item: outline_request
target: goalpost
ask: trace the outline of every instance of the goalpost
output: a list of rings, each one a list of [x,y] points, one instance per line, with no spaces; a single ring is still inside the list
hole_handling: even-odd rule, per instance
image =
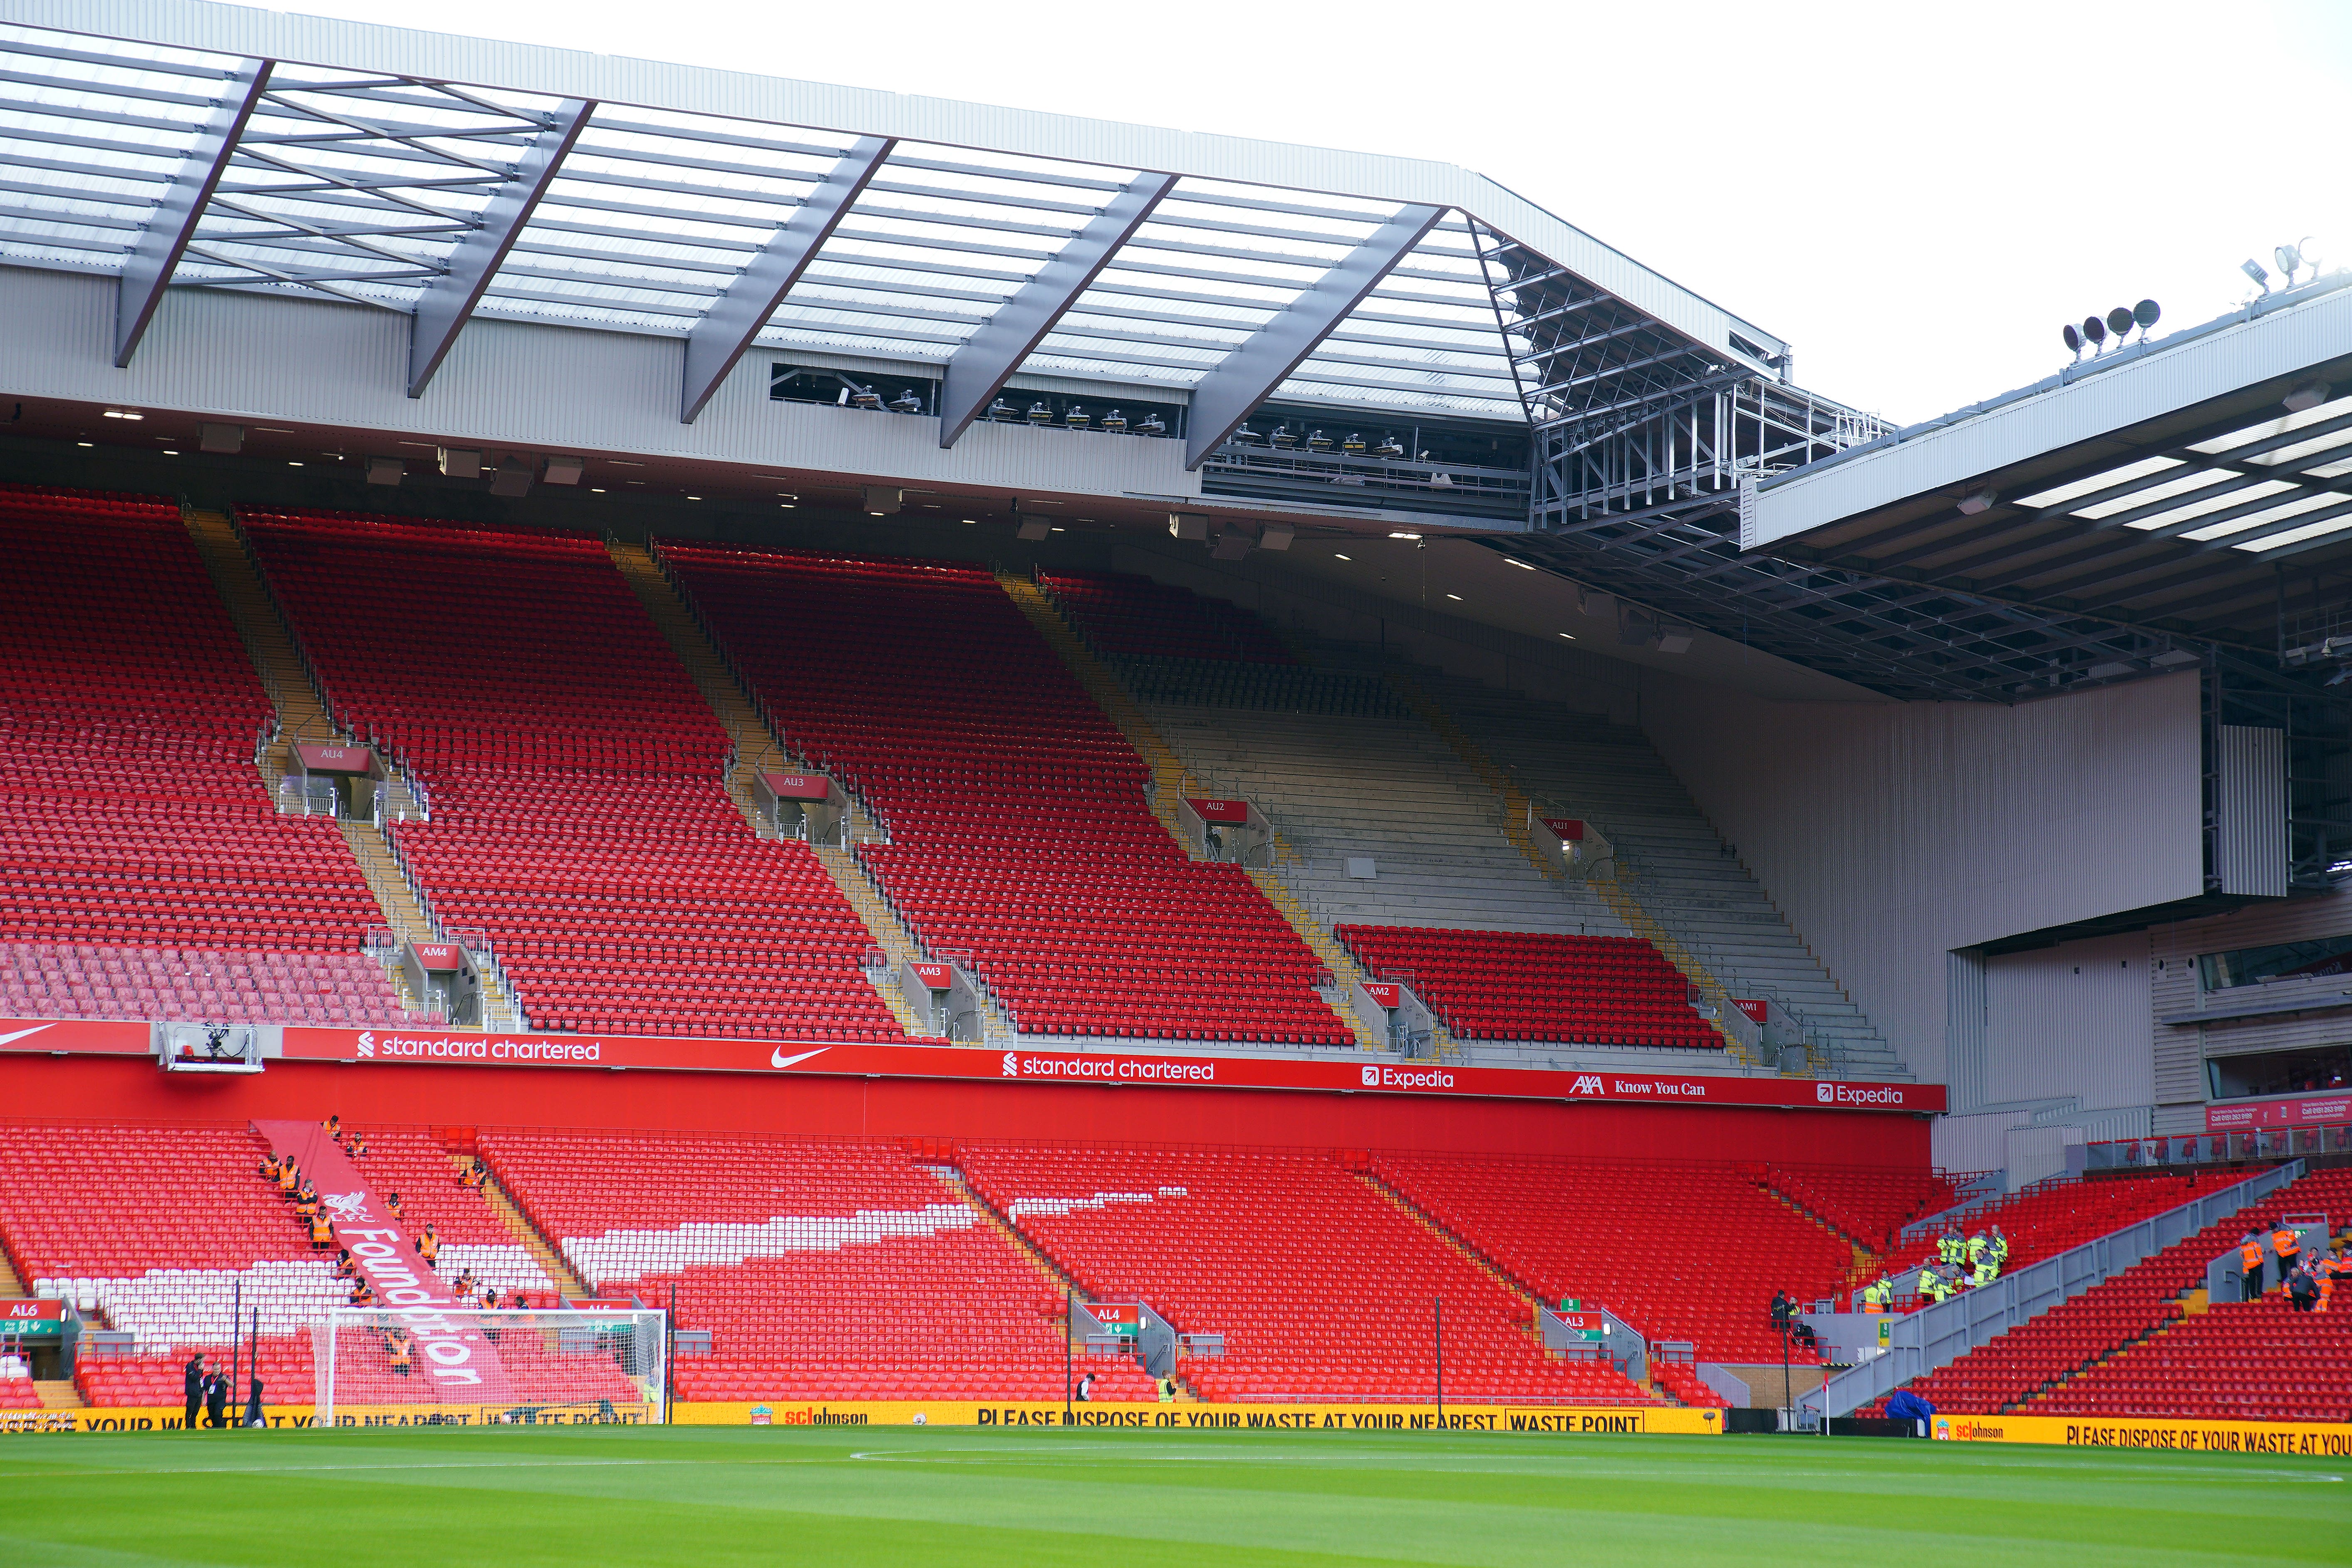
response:
[[[666,1313],[656,1310],[533,1310],[419,1308],[338,1308],[311,1326],[315,1383],[313,1426],[658,1424],[667,1420],[669,1355]]]

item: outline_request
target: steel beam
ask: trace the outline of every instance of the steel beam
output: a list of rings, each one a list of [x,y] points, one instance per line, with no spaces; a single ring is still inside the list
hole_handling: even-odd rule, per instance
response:
[[[1145,173],[1119,191],[1062,251],[1046,263],[958,350],[946,367],[940,405],[940,446],[950,448],[1150,214],[1177,181],[1173,174]],[[1133,341],[1148,341],[1148,334],[1130,334]]]
[[[596,104],[590,100],[566,100],[558,105],[550,121],[525,150],[508,178],[492,195],[473,230],[452,249],[442,275],[425,287],[417,302],[413,321],[407,396],[418,399],[442,363],[593,113]]]
[[[1403,207],[1207,373],[1192,393],[1185,468],[1194,471],[1425,237],[1444,214],[1442,207],[1414,205]]]
[[[895,138],[861,137],[837,162],[705,312],[686,341],[680,409],[681,423],[691,424],[772,317],[825,242],[879,171],[896,143]]]
[[[126,367],[146,330],[215,189],[228,167],[247,121],[266,93],[273,61],[256,59],[244,61],[227,79],[226,94],[215,103],[147,225],[137,237],[119,279],[112,363],[118,368]]]

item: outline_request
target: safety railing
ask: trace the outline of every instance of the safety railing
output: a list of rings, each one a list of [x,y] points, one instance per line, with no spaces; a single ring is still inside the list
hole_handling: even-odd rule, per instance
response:
[[[2046,1259],[2021,1267],[1990,1284],[1902,1317],[1892,1326],[1887,1352],[1832,1377],[1803,1400],[1809,1412],[1842,1417],[1958,1357],[2300,1178],[2303,1163],[2295,1160]]]

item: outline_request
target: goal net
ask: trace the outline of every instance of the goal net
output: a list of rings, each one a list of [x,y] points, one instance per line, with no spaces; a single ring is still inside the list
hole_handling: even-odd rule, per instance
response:
[[[450,1424],[474,1426],[663,1422],[667,1415],[668,1349],[665,1314],[656,1310],[522,1310],[420,1308],[338,1308],[312,1327],[316,1426]]]

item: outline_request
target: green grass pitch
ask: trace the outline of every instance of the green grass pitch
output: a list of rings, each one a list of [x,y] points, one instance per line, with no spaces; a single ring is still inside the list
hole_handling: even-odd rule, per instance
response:
[[[1498,1436],[677,1427],[503,1433],[432,1429],[0,1438],[0,1563],[14,1568],[139,1568],[176,1563],[352,1568],[424,1563],[466,1568],[660,1564],[1023,1565],[1026,1568],[1320,1568],[1333,1564],[2176,1564],[2352,1562],[2352,1488],[2345,1461],[1785,1436],[1532,1438]]]

